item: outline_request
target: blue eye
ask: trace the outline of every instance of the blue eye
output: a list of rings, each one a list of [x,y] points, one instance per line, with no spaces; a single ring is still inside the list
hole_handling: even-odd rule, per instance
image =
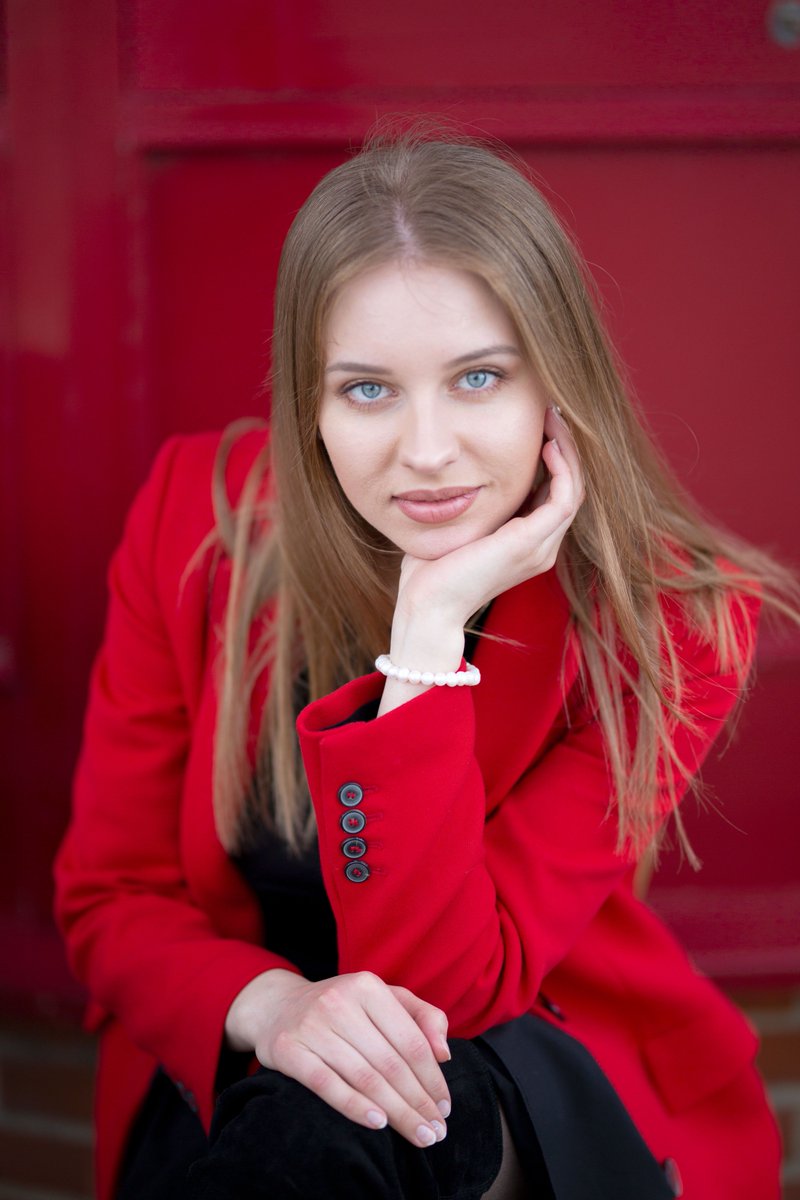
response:
[[[384,387],[374,382],[365,381],[367,382],[357,383],[352,385],[346,389],[346,395],[356,402],[373,402],[380,398]]]
[[[492,371],[485,369],[476,369],[466,373],[461,377],[466,383],[466,387],[462,390],[483,391],[489,390],[499,382],[500,376],[498,372]]]

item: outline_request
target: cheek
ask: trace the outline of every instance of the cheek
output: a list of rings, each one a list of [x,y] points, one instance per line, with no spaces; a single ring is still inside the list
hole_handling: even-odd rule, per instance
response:
[[[530,488],[545,469],[541,455],[544,435],[544,416],[533,419],[521,420],[506,444],[506,459],[509,469],[509,478],[513,481],[515,488]]]
[[[365,517],[372,504],[376,489],[374,464],[370,463],[362,447],[355,441],[344,436],[339,432],[326,438],[321,429],[321,438],[334,474],[341,490],[353,508]]]

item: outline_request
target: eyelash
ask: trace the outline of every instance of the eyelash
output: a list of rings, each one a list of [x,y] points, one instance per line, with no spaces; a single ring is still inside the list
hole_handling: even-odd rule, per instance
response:
[[[507,378],[506,373],[496,368],[471,368],[458,377],[459,380],[465,379],[468,374],[485,374],[493,377],[493,382],[482,388],[460,388],[456,390],[482,396],[493,393]],[[369,408],[378,406],[387,397],[379,397],[372,400],[365,399],[359,400],[353,397],[354,390],[365,385],[374,384],[374,380],[365,379],[349,384],[339,392],[351,406],[361,409]],[[387,385],[377,385],[383,388]]]

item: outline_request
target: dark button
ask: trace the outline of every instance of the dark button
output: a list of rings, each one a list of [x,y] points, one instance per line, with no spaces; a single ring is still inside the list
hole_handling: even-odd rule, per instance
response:
[[[683,1194],[683,1188],[681,1175],[677,1164],[675,1160],[671,1158],[666,1158],[661,1165],[668,1184],[671,1188],[674,1196],[680,1198]]]
[[[350,782],[339,788],[338,795],[340,803],[347,807],[352,807],[358,805],[361,801],[363,797],[363,791],[359,784]]]
[[[342,842],[341,847],[342,851],[347,858],[352,859],[359,859],[366,853],[367,845],[364,839],[357,837],[351,837]]]
[[[364,882],[369,877],[370,871],[368,865],[362,861],[348,863],[344,872],[348,880],[352,882],[359,883]]]
[[[364,814],[360,811],[356,810],[352,810],[344,813],[340,818],[340,826],[347,834],[356,834],[361,832],[366,822]]]

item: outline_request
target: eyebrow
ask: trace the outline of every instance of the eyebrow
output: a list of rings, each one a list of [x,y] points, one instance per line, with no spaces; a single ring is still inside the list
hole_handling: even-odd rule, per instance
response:
[[[498,354],[509,354],[521,358],[521,352],[513,345],[499,344],[480,349],[457,357],[444,364],[446,369],[451,369],[470,361]],[[374,374],[389,375],[393,372],[389,369],[378,365],[347,361],[341,361],[329,365],[326,369],[326,374],[338,370]]]

